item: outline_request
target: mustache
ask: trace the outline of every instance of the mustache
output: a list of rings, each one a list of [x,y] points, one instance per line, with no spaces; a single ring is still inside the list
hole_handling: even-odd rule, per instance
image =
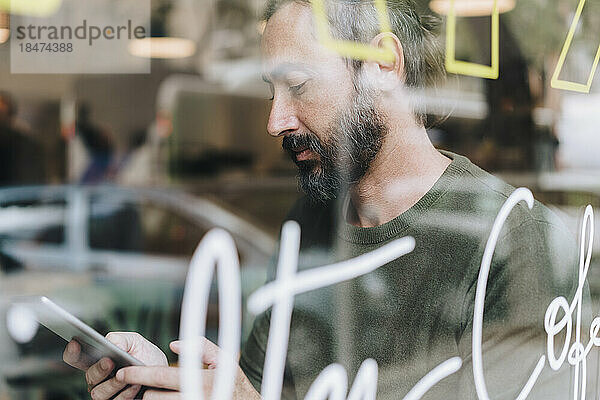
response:
[[[284,137],[282,143],[282,147],[293,159],[296,152],[292,149],[303,148],[307,148],[316,153],[322,156],[325,154],[323,146],[318,138],[312,133],[303,133],[290,135]]]

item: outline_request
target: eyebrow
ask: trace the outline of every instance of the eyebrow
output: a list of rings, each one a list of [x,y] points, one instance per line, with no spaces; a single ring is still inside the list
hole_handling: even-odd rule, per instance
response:
[[[285,78],[286,74],[292,71],[299,71],[304,72],[313,77],[316,74],[314,70],[309,67],[305,64],[299,63],[283,63],[269,72],[262,74],[262,79],[267,83],[272,83],[270,79],[277,80],[281,80]]]

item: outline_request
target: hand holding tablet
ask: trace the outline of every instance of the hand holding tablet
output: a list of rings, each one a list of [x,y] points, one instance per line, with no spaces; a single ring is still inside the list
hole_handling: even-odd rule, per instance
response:
[[[93,399],[107,399],[111,398],[120,399],[141,398],[143,388],[138,385],[130,386],[115,379],[115,373],[121,368],[129,366],[140,366],[149,365],[164,366],[168,365],[166,356],[161,350],[137,333],[109,333],[106,338],[74,316],[44,296],[37,296],[18,299],[17,304],[24,306],[33,312],[38,322],[68,342],[63,355],[64,362],[74,367],[86,371],[86,380]]]
[[[120,400],[142,398],[144,394],[153,399],[171,399],[180,397],[180,368],[169,366],[165,355],[160,349],[137,333],[131,332],[113,332],[104,337],[87,325],[45,297],[33,297],[18,302],[19,305],[25,306],[33,312],[40,323],[68,342],[62,357],[66,363],[86,372],[86,379],[91,396],[93,400],[116,399]],[[219,347],[203,337],[204,348],[201,358],[206,368],[201,371],[203,384],[201,389],[207,397],[211,395],[220,351]],[[234,399],[260,400],[261,396],[254,388],[239,366],[234,383]],[[176,340],[170,344],[171,350],[179,355],[181,345]]]
[[[86,372],[86,381],[93,399],[126,399],[141,398],[146,388],[139,385],[130,385],[116,378],[116,372],[120,369],[127,366],[115,361],[105,355],[94,363],[90,364],[87,353],[76,339],[69,342],[63,355],[63,359],[66,363]],[[109,333],[105,339],[145,363],[140,365],[156,366],[167,366],[167,359],[162,351],[138,334],[130,332],[121,332],[117,333]]]

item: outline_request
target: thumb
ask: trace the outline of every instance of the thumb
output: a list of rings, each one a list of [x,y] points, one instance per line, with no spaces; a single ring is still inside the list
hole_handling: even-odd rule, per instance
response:
[[[140,348],[143,344],[145,340],[141,335],[135,332],[111,332],[106,335],[106,339],[108,340],[123,350],[128,353],[132,353],[135,348]]]
[[[122,350],[126,352],[129,352],[130,348],[129,342],[124,336],[122,333],[114,332],[110,332],[105,336],[108,341],[109,341],[118,347]]]

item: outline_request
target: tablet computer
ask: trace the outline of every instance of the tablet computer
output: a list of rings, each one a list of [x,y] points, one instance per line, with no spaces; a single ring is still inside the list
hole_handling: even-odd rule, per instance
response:
[[[119,369],[128,366],[142,366],[144,364],[106,339],[105,337],[73,315],[44,296],[34,296],[18,299],[13,303],[18,305],[24,306],[33,312],[38,322],[68,342],[75,339],[81,346],[81,350],[86,357],[88,362],[92,364],[104,357],[108,357],[116,364],[113,373]]]

